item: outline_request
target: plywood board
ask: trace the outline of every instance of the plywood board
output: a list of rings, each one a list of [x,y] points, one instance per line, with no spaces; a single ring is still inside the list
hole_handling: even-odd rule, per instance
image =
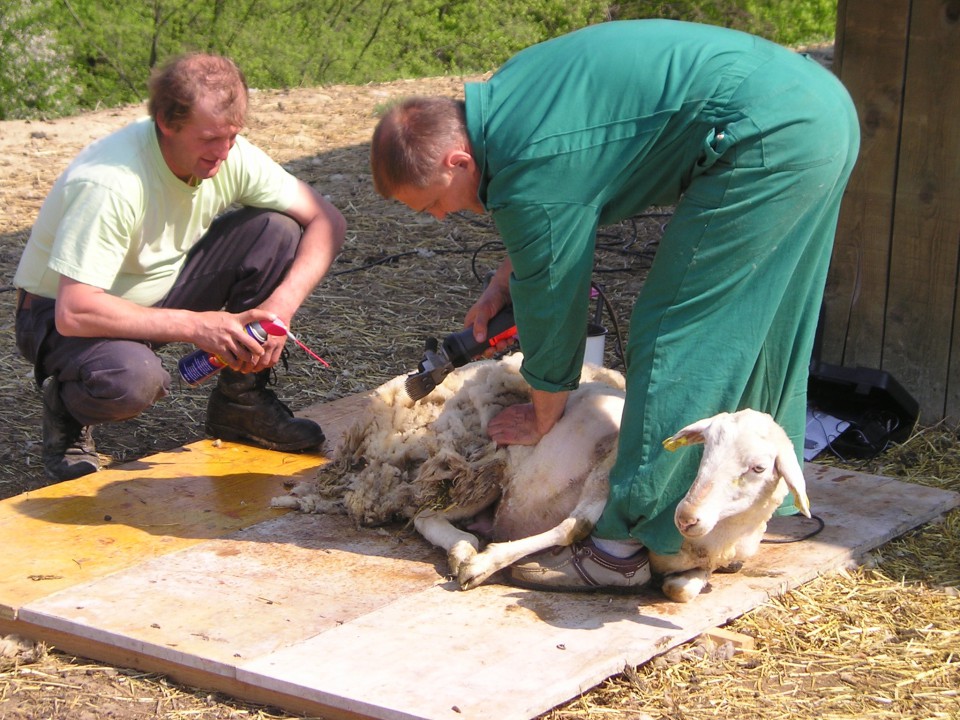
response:
[[[284,486],[310,476],[326,461],[325,455],[280,453],[238,444],[205,440],[67,482],[63,482],[0,501],[0,546],[18,550],[0,555],[0,619],[14,619],[19,606],[62,589],[139,564],[155,556],[177,551],[284,514],[268,506],[271,498],[284,493]],[[366,401],[367,395],[356,395],[326,404],[313,412],[321,415],[329,449],[336,446],[344,429]]]
[[[959,494],[900,483],[895,480],[807,465],[808,488],[814,511],[825,523],[822,533],[798,543],[764,544],[758,557],[739,574],[715,576],[710,591],[687,605],[668,602],[652,590],[633,597],[532,592],[494,583],[466,593],[445,578],[445,557],[402,528],[356,529],[342,517],[287,514],[217,539],[208,540],[37,599],[19,608],[18,621],[6,625],[74,652],[170,673],[173,677],[253,700],[332,718],[440,718],[506,720],[532,718],[631,665],[641,662],[759,605],[769,597],[846,564],[877,545],[960,504]],[[775,519],[770,540],[805,534],[812,524],[801,518]]]
[[[17,606],[63,588],[138,564],[150,557],[172,552],[279,515],[269,507],[269,499],[283,490],[283,482],[314,472],[325,460],[317,455],[288,455],[235,444],[204,441],[69,482],[52,485],[0,502],[0,545],[18,550],[0,555],[0,617],[13,617]]]

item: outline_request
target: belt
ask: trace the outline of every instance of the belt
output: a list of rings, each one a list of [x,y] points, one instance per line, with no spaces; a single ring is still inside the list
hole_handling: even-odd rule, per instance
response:
[[[22,310],[29,310],[34,300],[39,300],[44,299],[43,297],[18,288],[17,309],[18,312]]]

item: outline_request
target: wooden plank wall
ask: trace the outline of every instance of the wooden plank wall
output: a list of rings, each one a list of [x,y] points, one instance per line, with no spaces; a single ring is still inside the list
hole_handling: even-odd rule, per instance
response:
[[[960,312],[957,296],[960,252],[960,0],[839,0],[836,42],[834,69],[850,91],[860,114],[862,137],[861,155],[845,196],[825,299],[821,361],[852,367],[860,366],[888,371],[921,405],[921,423],[960,419]]]

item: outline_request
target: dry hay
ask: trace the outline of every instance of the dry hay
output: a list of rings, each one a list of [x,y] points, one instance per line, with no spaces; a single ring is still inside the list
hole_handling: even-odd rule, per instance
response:
[[[159,676],[106,666],[52,653],[34,664],[19,664],[10,668],[0,668],[0,716],[6,720],[99,720],[107,718],[127,720],[212,720],[216,719],[279,720],[292,717],[278,710],[233,702],[219,694],[178,686]]]
[[[731,628],[756,638],[755,650],[734,654],[700,640],[684,645],[639,668],[632,668],[543,717],[550,719],[737,718],[824,717],[960,718],[960,636],[960,598],[960,511],[953,511],[940,523],[932,523],[876,549],[863,567],[821,578],[732,622]],[[503,257],[496,234],[488,219],[464,214],[440,224],[377,198],[369,179],[366,144],[379,107],[393,97],[417,93],[458,94],[460,79],[442,78],[379,85],[255,93],[249,135],[299,176],[317,186],[346,214],[349,243],[325,282],[295,318],[297,334],[333,365],[329,371],[293,349],[289,370],[278,370],[278,392],[295,409],[370,389],[416,365],[425,338],[460,328],[464,313],[479,291],[479,279]],[[0,496],[7,497],[46,484],[39,463],[39,399],[28,367],[13,347],[11,279],[31,222],[52,180],[83,144],[142,113],[141,107],[96,113],[51,123],[0,123],[0,260],[6,285],[0,289],[0,316],[7,318],[0,354],[0,419],[7,430],[0,442]],[[118,670],[52,652],[31,663],[15,660],[0,667],[0,717],[284,718],[293,716],[173,685],[160,676]],[[98,429],[97,444],[117,462],[124,462],[201,438],[207,392],[183,387],[136,420]],[[670,213],[665,209],[600,232],[595,280],[603,284],[621,332],[629,332],[628,315]],[[956,428],[928,427],[875,460],[845,467],[960,492],[960,444]],[[162,351],[168,368],[188,348],[175,343]],[[607,361],[618,364],[608,341]],[[614,319],[605,312],[604,323],[613,328]]]
[[[732,623],[732,629],[755,638],[755,649],[733,653],[704,637],[673,650],[639,668],[630,668],[588,695],[547,716],[551,720],[610,717],[641,718],[699,718],[714,717],[773,720],[792,718],[957,718],[960,711],[957,688],[960,684],[960,639],[957,625],[958,599],[956,593],[897,582],[877,570],[862,569],[826,576],[767,604]]]

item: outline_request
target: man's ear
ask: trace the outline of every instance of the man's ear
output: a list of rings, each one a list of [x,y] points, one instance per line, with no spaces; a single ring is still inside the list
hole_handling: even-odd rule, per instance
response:
[[[168,121],[168,119],[161,114],[158,113],[155,119],[155,122],[162,135],[169,137],[177,134],[182,126],[175,125]]]
[[[469,170],[473,166],[474,160],[471,153],[463,149],[455,149],[447,152],[444,158],[444,163],[445,167],[452,168],[458,167]]]
[[[158,114],[155,118],[155,122],[157,127],[162,135],[167,136],[172,135],[174,131],[166,121],[162,114]]]

